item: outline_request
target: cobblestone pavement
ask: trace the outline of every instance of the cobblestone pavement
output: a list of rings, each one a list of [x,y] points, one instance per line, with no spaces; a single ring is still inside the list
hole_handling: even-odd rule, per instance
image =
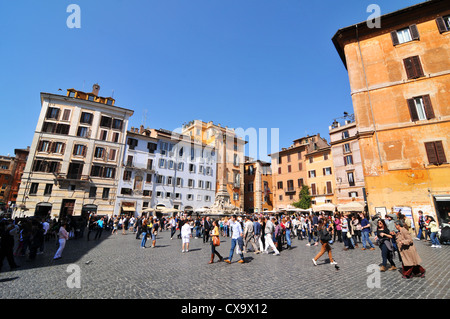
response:
[[[333,243],[333,256],[341,269],[336,270],[323,255],[315,267],[311,260],[320,250],[319,246],[306,247],[306,241],[293,239],[292,250],[282,250],[281,255],[245,253],[246,264],[239,264],[237,254],[233,258],[232,265],[222,262],[208,263],[210,256],[210,245],[192,237],[189,253],[181,253],[181,239],[170,240],[170,231],[159,232],[155,248],[140,249],[140,240],[136,240],[133,233],[111,235],[103,231],[102,239],[86,241],[86,237],[67,241],[62,260],[52,261],[57,247],[55,241],[46,242],[45,252],[29,262],[26,257],[15,257],[21,267],[11,272],[5,259],[0,276],[0,299],[50,298],[63,299],[203,299],[314,299],[318,298],[361,299],[450,299],[450,278],[449,274],[450,246],[431,248],[430,243],[415,241],[418,252],[423,260],[422,265],[426,270],[425,278],[403,279],[397,270],[380,273],[380,286],[373,288],[368,288],[368,280],[373,273],[368,266],[381,264],[380,249],[363,251],[359,249],[344,251],[341,243]],[[67,270],[72,264],[79,266],[81,277],[81,288],[68,288],[67,279],[73,274]],[[224,257],[229,255],[231,239],[222,237],[222,242],[218,250]],[[148,240],[147,247],[152,244]],[[395,261],[400,265],[396,256]]]

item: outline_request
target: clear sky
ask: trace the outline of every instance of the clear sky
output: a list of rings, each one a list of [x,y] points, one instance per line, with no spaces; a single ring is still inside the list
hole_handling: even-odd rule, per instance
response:
[[[100,96],[114,96],[116,105],[135,110],[129,125],[173,130],[194,119],[242,129],[279,128],[279,147],[289,147],[294,139],[318,133],[329,141],[328,127],[335,118],[343,116],[343,112],[353,113],[347,72],[331,40],[338,29],[364,21],[372,14],[366,8],[372,3],[376,3],[384,14],[418,3],[422,0],[214,0],[79,0],[35,0],[0,1],[0,105],[2,122],[0,126],[0,155],[14,154],[14,148],[25,148],[31,144],[40,110],[40,92],[66,94],[66,89],[73,88],[90,92],[94,83],[100,83]],[[81,28],[69,28],[65,22],[72,12],[65,12],[71,3],[79,5],[81,12]],[[266,153],[276,152],[269,145]]]

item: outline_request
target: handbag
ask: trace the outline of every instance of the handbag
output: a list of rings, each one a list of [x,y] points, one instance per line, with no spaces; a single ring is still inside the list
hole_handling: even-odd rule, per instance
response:
[[[350,232],[347,232],[347,238],[350,238],[348,239],[352,238],[352,236]]]
[[[213,236],[213,245],[216,246],[220,246],[220,240],[218,236]]]

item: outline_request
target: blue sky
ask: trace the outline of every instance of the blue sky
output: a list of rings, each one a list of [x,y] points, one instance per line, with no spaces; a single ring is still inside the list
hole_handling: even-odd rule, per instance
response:
[[[334,118],[341,117],[344,111],[353,113],[347,73],[330,39],[338,29],[366,20],[371,13],[366,8],[372,3],[378,4],[382,15],[420,2],[422,0],[329,0],[317,1],[295,0],[111,0],[30,1],[0,1],[0,107],[2,117],[0,155],[14,154],[14,148],[24,148],[31,144],[40,110],[40,92],[65,94],[67,88],[90,91],[94,83],[100,83],[100,96],[111,96],[113,91],[116,105],[135,110],[129,125],[173,130],[194,119],[209,121],[230,127],[279,129],[279,147],[289,147],[294,139],[318,133],[329,140],[328,127]],[[65,11],[72,2],[81,8],[81,29],[67,28],[66,21],[70,14]],[[274,152],[268,145],[267,153]]]

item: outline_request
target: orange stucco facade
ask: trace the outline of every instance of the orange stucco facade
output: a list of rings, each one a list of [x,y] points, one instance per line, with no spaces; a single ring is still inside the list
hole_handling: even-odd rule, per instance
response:
[[[437,19],[450,16],[450,10],[444,1],[430,1],[381,16],[381,28],[369,29],[365,22],[339,30],[332,39],[347,69],[348,73],[363,165],[368,208],[371,215],[384,210],[389,213],[401,207],[411,211],[413,219],[417,223],[417,213],[420,209],[427,215],[433,216],[438,220],[446,219],[450,202],[450,31],[439,30]],[[411,37],[403,39],[403,33],[409,33]],[[416,61],[411,69],[412,58]]]

